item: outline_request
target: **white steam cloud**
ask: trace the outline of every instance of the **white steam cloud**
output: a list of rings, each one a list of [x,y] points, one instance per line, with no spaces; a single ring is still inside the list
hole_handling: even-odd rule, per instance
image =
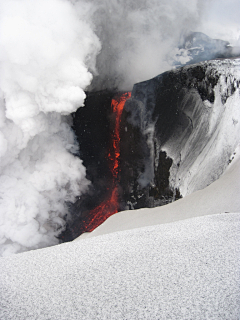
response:
[[[1,105],[0,122],[0,174],[0,233],[1,255],[54,244],[58,243],[56,236],[65,224],[63,218],[67,211],[66,203],[74,201],[75,197],[85,191],[89,183],[85,177],[85,170],[80,159],[72,154],[77,152],[77,148],[67,115],[74,111],[83,104],[85,97],[84,89],[90,84],[92,77],[87,68],[94,68],[94,62],[96,55],[100,49],[100,42],[85,20],[85,15],[90,6],[82,5],[82,11],[77,12],[71,2],[59,0],[0,0],[0,7],[0,101]]]
[[[89,184],[85,176],[85,170],[80,159],[73,155],[78,152],[68,115],[84,103],[85,95],[84,90],[109,88],[130,89],[134,83],[145,80],[171,68],[176,58],[182,63],[189,61],[188,51],[177,48],[188,31],[202,31],[215,38],[221,32],[224,41],[231,34],[233,44],[239,44],[238,14],[229,28],[219,28],[223,16],[225,21],[231,21],[224,16],[226,10],[220,13],[220,19],[216,18],[217,0],[213,0],[210,5],[206,0],[121,0],[0,0],[0,184],[0,254],[5,255],[26,250],[55,244],[58,242],[56,236],[64,226],[64,217],[67,213],[67,203],[72,202],[86,190]],[[228,1],[233,13],[238,4],[236,0]]]
[[[214,0],[140,0],[136,1],[132,0],[89,0],[90,3],[94,4],[93,22],[96,32],[102,43],[102,49],[97,58],[97,68],[99,73],[99,77],[95,77],[91,87],[94,89],[100,89],[117,87],[123,90],[131,90],[133,84],[148,79],[172,68],[175,62],[179,62],[183,64],[191,60],[188,50],[179,49],[185,36],[192,32],[204,32],[213,38],[219,38],[226,41],[229,41],[232,46],[240,45],[239,4],[239,0],[222,1]]]
[[[96,32],[102,43],[104,44],[100,54],[97,58],[97,67],[100,74],[100,80],[98,83],[96,77],[94,84],[97,88],[112,87],[117,87],[125,90],[130,89],[134,83],[148,79],[171,68],[173,60],[179,52],[177,48],[183,36],[190,30],[195,29],[199,23],[204,1],[193,0],[189,1],[171,0],[142,0],[138,1],[98,0],[93,0],[90,2],[95,4],[94,23],[96,27]]]

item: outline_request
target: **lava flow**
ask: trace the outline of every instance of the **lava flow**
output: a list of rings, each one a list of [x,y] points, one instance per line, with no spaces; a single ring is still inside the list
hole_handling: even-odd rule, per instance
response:
[[[112,145],[108,154],[109,164],[114,180],[118,178],[119,163],[120,151],[120,125],[122,112],[126,101],[128,99],[131,97],[131,92],[126,92],[128,93],[125,93],[120,96],[113,98],[112,101],[111,106],[113,114],[115,114],[116,117],[115,122],[115,126],[114,131],[112,135]]]
[[[110,216],[118,212],[119,207],[118,200],[118,188],[117,186],[119,170],[120,144],[120,125],[122,112],[126,101],[128,99],[131,97],[131,92],[127,92],[119,96],[113,97],[111,105],[112,111],[115,116],[115,123],[114,130],[111,136],[112,144],[110,148],[108,153],[109,165],[112,175],[112,183],[110,196],[98,206],[89,212],[87,221],[84,221],[85,227],[85,232],[89,232],[93,230],[106,220]]]

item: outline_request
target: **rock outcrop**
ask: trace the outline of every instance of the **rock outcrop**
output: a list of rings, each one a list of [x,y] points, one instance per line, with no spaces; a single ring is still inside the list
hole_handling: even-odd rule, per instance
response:
[[[154,206],[164,204],[203,188],[219,178],[226,168],[239,141],[240,135],[240,97],[239,93],[240,73],[240,59],[226,59],[203,62],[166,72],[150,80],[135,84],[132,93],[132,98],[126,104],[122,120],[121,143],[121,157],[122,161],[120,182],[123,192],[122,200],[127,208],[139,208],[145,206]]]

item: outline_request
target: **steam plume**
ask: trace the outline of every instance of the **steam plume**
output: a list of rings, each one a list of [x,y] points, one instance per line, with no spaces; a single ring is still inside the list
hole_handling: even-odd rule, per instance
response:
[[[204,32],[214,38],[220,37],[221,40],[229,41],[231,45],[240,46],[240,38],[239,15],[234,15],[235,18],[234,23],[232,19],[233,12],[240,12],[238,0],[232,0],[224,4],[224,0],[219,5],[219,1],[215,0],[210,1],[200,0],[142,0],[138,1],[130,0],[121,1],[115,0],[88,0],[94,5],[93,22],[96,32],[102,43],[102,49],[97,58],[97,68],[100,76],[94,78],[91,88],[95,89],[112,88],[117,87],[125,91],[131,90],[133,84],[150,78],[170,69],[175,65],[179,63],[184,64],[191,61],[191,56],[189,50],[182,48],[181,45],[187,35],[192,31]],[[215,56],[210,53],[206,58],[210,59]],[[216,50],[215,45],[217,44],[212,44],[213,51]],[[221,9],[221,4],[226,8],[227,10]],[[211,51],[210,44],[208,50]],[[226,21],[225,25],[221,22]]]
[[[98,39],[85,20],[84,16],[89,7],[83,4],[81,12],[77,12],[69,1],[57,0],[0,0],[0,7],[0,63],[0,72],[1,76],[0,85],[1,92],[0,139],[1,172],[0,185],[0,230],[1,254],[5,255],[10,253],[55,244],[59,241],[55,237],[64,225],[63,217],[67,212],[66,203],[74,201],[75,197],[85,191],[89,183],[85,177],[85,170],[80,159],[72,155],[77,152],[77,148],[67,115],[74,111],[83,104],[85,96],[84,89],[90,84],[92,76],[86,67],[94,68],[95,57],[101,47]]]

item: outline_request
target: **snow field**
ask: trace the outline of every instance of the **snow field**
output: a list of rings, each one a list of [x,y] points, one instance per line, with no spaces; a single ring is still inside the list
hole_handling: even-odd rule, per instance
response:
[[[54,247],[36,250],[0,259],[1,272],[0,277],[0,319],[10,320],[43,319],[59,320],[72,319],[213,319],[239,319],[240,311],[240,266],[239,262],[240,252],[240,213],[225,213],[188,219],[171,223],[118,232],[80,241],[59,245]]]

